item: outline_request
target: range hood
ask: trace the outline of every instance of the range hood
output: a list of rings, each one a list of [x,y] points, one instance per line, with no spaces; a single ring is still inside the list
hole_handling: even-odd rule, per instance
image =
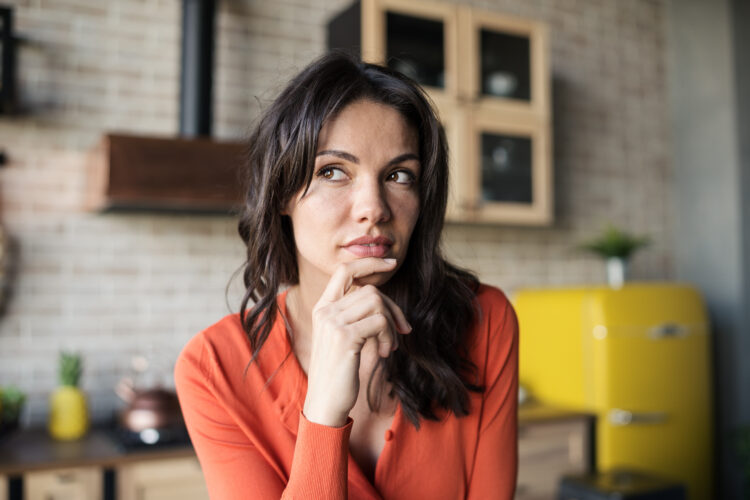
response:
[[[180,136],[176,138],[132,135],[115,133],[105,134],[89,157],[87,208],[97,211],[159,211],[229,213],[237,210],[243,197],[239,172],[246,144],[239,142],[223,142],[210,139],[212,116],[211,110],[215,4],[215,0],[183,0],[182,45],[180,92]]]

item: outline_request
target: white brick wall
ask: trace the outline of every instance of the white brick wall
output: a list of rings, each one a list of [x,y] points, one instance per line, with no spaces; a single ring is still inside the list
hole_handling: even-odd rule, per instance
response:
[[[107,418],[118,404],[110,388],[127,372],[130,356],[143,353],[154,361],[154,378],[170,383],[171,366],[180,348],[196,332],[237,307],[241,288],[236,280],[226,306],[224,289],[233,271],[242,263],[243,248],[230,217],[94,214],[83,211],[85,155],[105,130],[171,135],[176,133],[178,109],[180,2],[176,0],[10,0],[16,6],[17,32],[28,40],[19,56],[22,100],[28,111],[19,117],[0,117],[0,145],[11,161],[0,173],[0,218],[16,244],[16,276],[7,308],[0,318],[0,385],[14,383],[31,394],[24,424],[45,422],[48,392],[55,386],[58,349],[79,349],[86,357],[83,386],[90,393],[94,418]],[[574,250],[575,245],[610,221],[655,238],[653,246],[636,257],[632,270],[635,278],[668,279],[673,275],[670,151],[666,119],[664,4],[659,0],[498,0],[466,2],[476,6],[545,21],[550,24],[555,123],[556,225],[548,229],[449,225],[445,237],[446,251],[457,263],[478,271],[483,280],[510,290],[523,285],[601,282],[604,278],[603,264]],[[288,77],[325,49],[324,21],[349,3],[341,0],[224,0],[218,13],[215,91],[215,136],[222,138],[244,138],[261,106],[270,101]]]

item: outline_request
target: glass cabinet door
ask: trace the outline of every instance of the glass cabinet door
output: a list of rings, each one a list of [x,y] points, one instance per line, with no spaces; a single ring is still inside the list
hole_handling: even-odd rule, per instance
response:
[[[386,15],[386,61],[388,66],[410,77],[422,85],[439,88],[445,88],[445,54],[444,23],[439,20],[428,19],[389,11]]]
[[[532,171],[532,138],[528,136],[506,134],[484,131],[480,133],[481,169],[480,198],[482,202],[509,202],[531,204],[533,200]]]
[[[378,62],[385,62],[388,66],[405,74],[426,88],[432,97],[443,98],[456,95],[456,35],[457,31],[456,6],[451,4],[426,0],[367,0],[362,2],[363,15],[362,44],[364,58]]]
[[[530,42],[529,37],[482,28],[479,32],[480,46],[479,58],[480,90],[483,95],[530,101],[531,97],[530,50]]]
[[[464,45],[463,52],[470,57],[459,58],[460,86],[459,93],[474,101],[481,101],[490,106],[504,107],[535,114],[541,117],[549,114],[549,78],[546,53],[547,33],[544,25],[502,14],[481,12],[472,9],[461,12],[459,22],[459,39]]]
[[[546,123],[532,119],[524,119],[518,116],[511,115],[504,119],[491,110],[474,110],[471,121],[469,142],[470,146],[466,163],[473,166],[473,173],[470,185],[473,190],[466,193],[467,198],[475,200],[472,219],[483,222],[543,224],[550,223],[552,216],[552,177],[550,161],[551,154]]]

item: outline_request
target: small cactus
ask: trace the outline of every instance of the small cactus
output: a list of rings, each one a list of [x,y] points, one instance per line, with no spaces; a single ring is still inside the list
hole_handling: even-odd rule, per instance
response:
[[[82,371],[82,360],[80,354],[67,352],[61,352],[59,360],[59,370],[60,384],[63,386],[78,387],[80,378]]]

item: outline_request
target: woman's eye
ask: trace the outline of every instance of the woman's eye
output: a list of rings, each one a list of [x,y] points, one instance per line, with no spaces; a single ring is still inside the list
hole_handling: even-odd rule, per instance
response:
[[[332,181],[337,181],[344,180],[345,176],[344,172],[340,169],[335,167],[325,167],[318,170],[317,176]]]
[[[406,185],[410,184],[414,182],[416,178],[414,174],[405,170],[393,171],[388,177],[388,181],[389,180],[395,181],[397,183]]]

